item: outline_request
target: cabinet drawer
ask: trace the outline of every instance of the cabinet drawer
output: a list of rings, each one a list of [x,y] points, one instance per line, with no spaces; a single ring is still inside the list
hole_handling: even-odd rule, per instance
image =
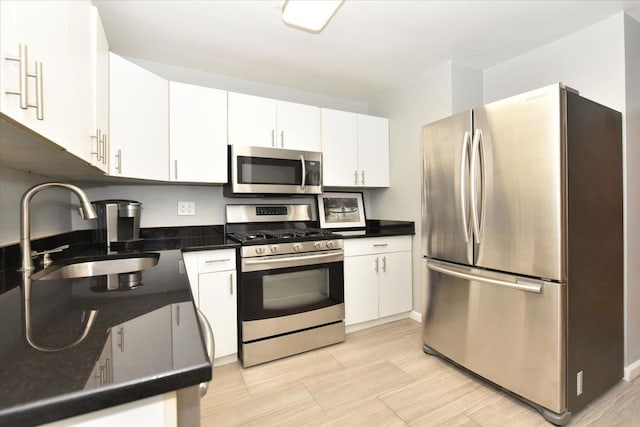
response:
[[[411,236],[394,236],[390,237],[376,237],[370,238],[348,239],[344,239],[344,256],[353,256],[391,252],[408,251],[412,250]]]
[[[235,270],[236,266],[235,249],[223,249],[219,250],[215,250],[198,253],[198,273],[203,273],[230,270]]]

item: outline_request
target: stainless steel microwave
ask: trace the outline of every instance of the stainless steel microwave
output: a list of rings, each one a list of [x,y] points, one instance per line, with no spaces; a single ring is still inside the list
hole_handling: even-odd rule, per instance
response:
[[[229,182],[224,188],[224,195],[229,196],[255,194],[284,194],[297,195],[322,193],[322,153],[266,147],[244,146],[231,145],[229,151]]]

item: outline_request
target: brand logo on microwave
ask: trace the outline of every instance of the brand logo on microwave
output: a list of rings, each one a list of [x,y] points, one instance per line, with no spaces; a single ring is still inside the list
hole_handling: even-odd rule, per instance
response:
[[[310,160],[309,165],[314,166],[316,165],[316,162],[315,161],[311,161]]]

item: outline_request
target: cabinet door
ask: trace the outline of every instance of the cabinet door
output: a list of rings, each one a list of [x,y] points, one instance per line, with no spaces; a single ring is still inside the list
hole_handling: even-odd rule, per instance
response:
[[[68,41],[67,72],[65,76],[67,87],[65,99],[67,122],[66,137],[60,143],[71,153],[88,162],[92,162],[92,149],[93,143],[91,136],[96,134],[93,124],[94,99],[93,94],[93,63],[92,11],[94,7],[90,2],[82,1],[70,1],[67,8],[67,31]]]
[[[1,27],[0,40],[1,45],[0,92],[0,111],[28,128],[58,144],[63,144],[67,133],[67,70],[68,49],[67,44],[67,2],[41,1],[4,1],[0,2]],[[19,44],[27,46],[27,56],[26,67],[29,74],[36,74],[35,62],[42,63],[42,73],[41,77],[43,120],[38,120],[35,108],[21,109],[19,96],[5,93],[9,91],[18,91],[20,87],[19,62],[6,60],[6,56],[19,57]],[[27,77],[28,103],[36,106],[36,78]]]
[[[108,172],[109,158],[109,46],[97,8],[93,7],[91,13],[92,56],[93,98],[93,124],[91,129],[95,138],[91,138],[91,163],[105,172]]]
[[[357,117],[355,113],[341,111],[321,108],[322,136],[323,170],[323,185],[327,186],[346,187],[358,185],[357,136]]]
[[[389,187],[389,138],[388,119],[366,115],[358,114],[358,159],[360,178],[359,182],[361,186],[370,187]]]
[[[272,99],[259,97],[237,93],[228,92],[228,144],[235,145],[275,147],[276,143],[276,101]]]
[[[282,101],[277,101],[277,126],[276,145],[281,148],[309,151],[320,151],[320,146],[319,138],[320,132],[320,111],[318,107]]]
[[[169,139],[168,122],[169,113],[168,102],[168,81],[112,53],[110,53],[110,73],[109,77],[111,165],[110,171],[112,175],[155,180],[168,180],[168,143]]]
[[[170,181],[221,183],[227,183],[227,92],[225,91],[175,82],[170,82],[169,102],[170,106],[170,136],[169,140],[170,150]]]
[[[412,275],[411,252],[394,252],[378,255],[379,263],[379,316],[383,317],[395,314],[411,311],[412,307]]]
[[[349,325],[376,319],[378,318],[378,274],[379,266],[376,261],[377,256],[358,256],[354,257],[344,257],[344,264],[345,300],[345,324]]]
[[[212,327],[215,343],[215,358],[237,353],[237,303],[236,272],[235,271],[225,271],[201,274],[199,276],[199,308],[207,318]]]

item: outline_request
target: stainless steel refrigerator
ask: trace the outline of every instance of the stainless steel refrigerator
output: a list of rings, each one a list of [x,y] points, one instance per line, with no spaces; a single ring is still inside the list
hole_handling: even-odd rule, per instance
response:
[[[423,340],[425,353],[441,356],[493,383],[537,408],[546,419],[558,425],[566,424],[574,413],[619,381],[623,375],[623,231],[621,114],[587,99],[559,83],[467,111],[423,127],[423,195],[422,240],[426,304],[423,311]]]

